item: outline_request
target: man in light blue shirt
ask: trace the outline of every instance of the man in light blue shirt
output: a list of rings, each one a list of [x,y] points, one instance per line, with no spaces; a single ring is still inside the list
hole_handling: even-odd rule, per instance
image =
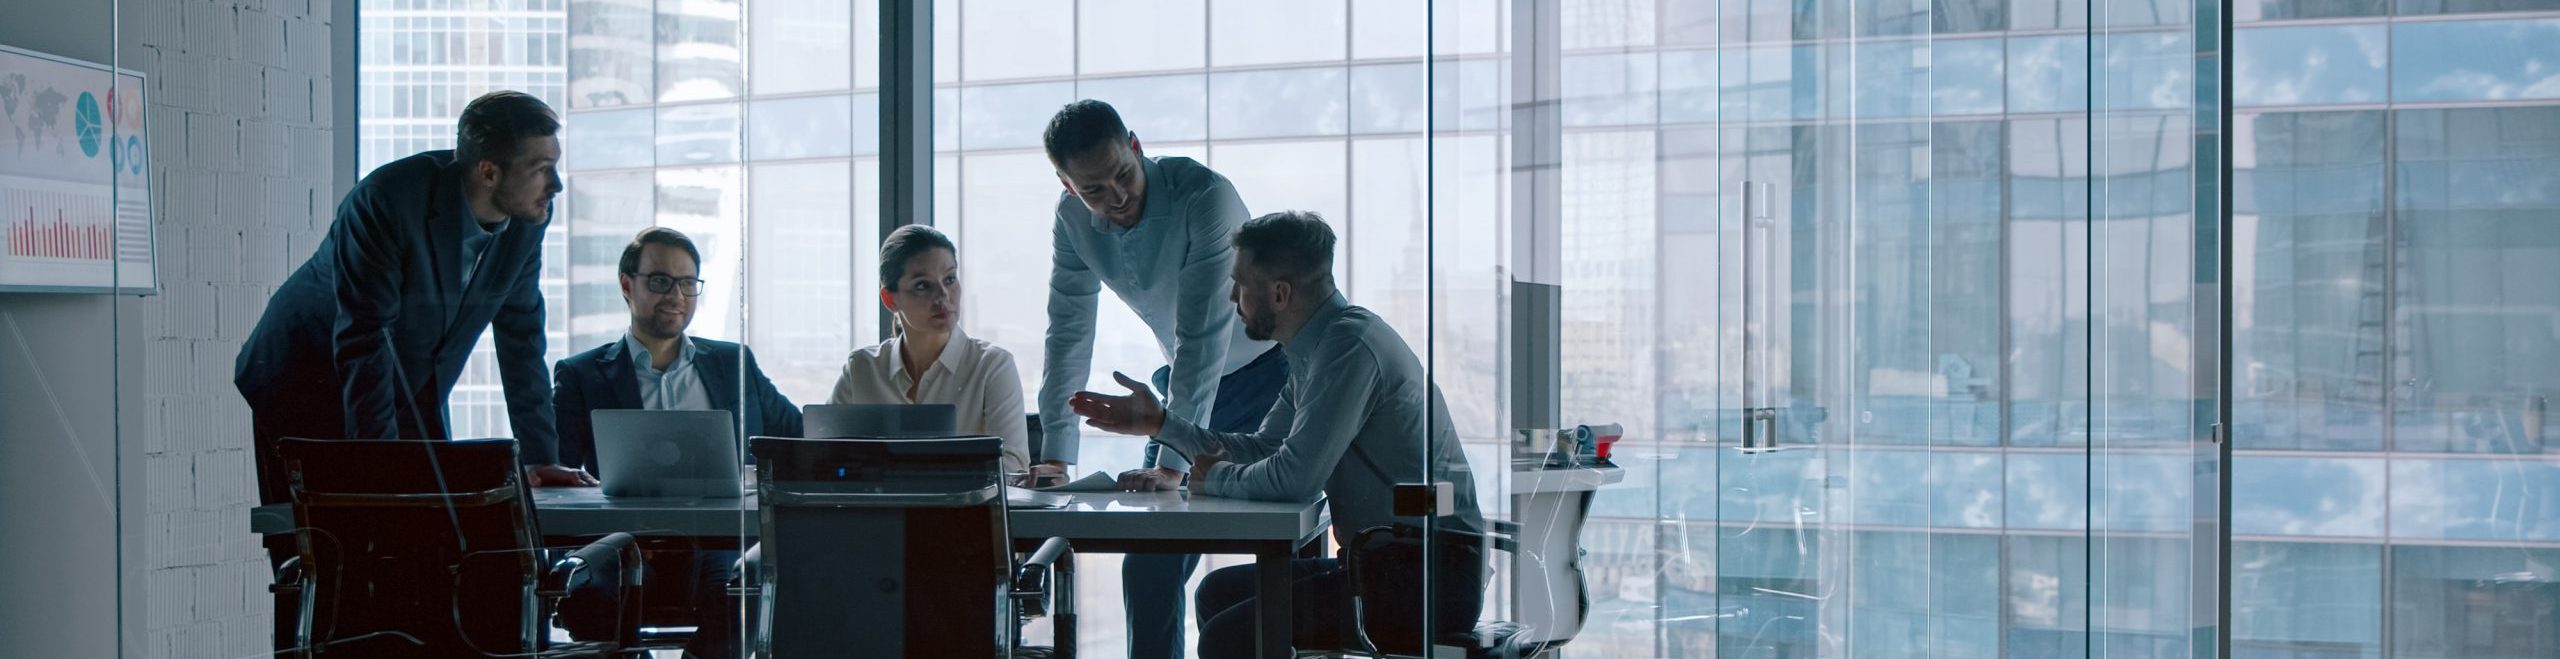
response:
[[[1272,341],[1246,338],[1226,294],[1234,256],[1230,234],[1248,218],[1242,201],[1227,179],[1191,158],[1149,158],[1109,104],[1084,99],[1061,108],[1044,131],[1044,146],[1065,188],[1055,210],[1053,266],[1039,406],[1043,433],[1040,473],[1056,472],[1078,460],[1080,427],[1067,401],[1090,377],[1099,290],[1106,285],[1146,322],[1170,366],[1164,374],[1168,408],[1220,430],[1249,431],[1271,406],[1286,375],[1285,357]],[[1165,659],[1181,655],[1184,584],[1197,565],[1197,555],[1131,554],[1123,561],[1124,606],[1131,624],[1131,659]],[[1178,487],[1188,466],[1180,454],[1149,444],[1142,468],[1121,474],[1124,489],[1152,489]]]

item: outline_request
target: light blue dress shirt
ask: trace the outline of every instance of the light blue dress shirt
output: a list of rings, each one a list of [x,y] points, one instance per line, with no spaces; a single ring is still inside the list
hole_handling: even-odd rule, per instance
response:
[[[664,371],[653,368],[654,356],[630,334],[625,333],[626,351],[633,361],[633,370],[643,410],[714,410],[707,389],[693,365],[699,350],[688,336],[677,343],[682,347],[675,358]]]
[[[1135,225],[1124,228],[1094,214],[1072,193],[1062,193],[1055,209],[1054,248],[1043,379],[1038,401],[1043,431],[1042,459],[1078,462],[1080,421],[1066,401],[1087,383],[1091,372],[1099,290],[1106,284],[1148,325],[1172,370],[1167,396],[1167,411],[1189,419],[1210,419],[1220,377],[1246,365],[1273,345],[1245,337],[1229,295],[1234,254],[1231,235],[1247,218],[1247,210],[1229,180],[1188,157],[1141,158],[1146,185],[1143,215]],[[1167,452],[1157,466],[1187,470],[1188,462]],[[1132,372],[1131,377],[1144,382],[1148,374]]]

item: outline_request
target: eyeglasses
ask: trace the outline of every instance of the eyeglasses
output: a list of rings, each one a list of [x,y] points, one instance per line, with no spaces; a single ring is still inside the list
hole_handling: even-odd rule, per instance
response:
[[[642,275],[645,288],[652,293],[665,294],[680,288],[685,297],[698,297],[704,292],[704,280],[692,277],[679,278],[664,274],[652,273]]]

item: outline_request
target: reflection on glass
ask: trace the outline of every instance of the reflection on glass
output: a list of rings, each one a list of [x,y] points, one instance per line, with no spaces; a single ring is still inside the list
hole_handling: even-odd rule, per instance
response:
[[[1076,82],[1075,97],[1081,99],[1095,99],[1110,103],[1120,115],[1126,127],[1144,142],[1200,141],[1207,138],[1207,80],[1205,75],[1184,74],[1180,75],[1122,78],[1083,79]]]
[[[2245,106],[2296,105],[2379,102],[2384,99],[2385,66],[2391,63],[2382,24],[2246,29],[2233,32],[2237,49],[2234,90],[2236,104]]]
[[[1346,56],[1346,7],[1345,3],[1286,0],[1208,0],[1210,65],[1220,67],[1309,62],[1341,61]]]
[[[2255,535],[2378,538],[2384,534],[2386,478],[2383,461],[2374,459],[2322,458],[2244,454],[2233,459],[2233,533]]]
[[[747,108],[746,137],[749,157],[756,160],[790,159],[820,157],[843,157],[853,153],[855,124],[848,120],[856,118],[851,96],[822,96],[779,100],[749,101]],[[876,97],[874,99],[872,116],[876,116]]]
[[[2382,241],[2388,225],[2384,207],[2384,123],[2381,111],[2250,115],[2236,119],[2234,139],[2234,347],[2233,440],[2239,448],[2382,449],[2383,356],[2388,246]]]
[[[855,238],[879,235],[871,212],[859,212],[853,205],[850,163],[837,161],[802,164],[762,165],[751,167],[749,202],[753,210],[746,275],[754,284],[748,288],[748,308],[754,313],[746,342],[758,354],[760,367],[779,392],[793,401],[825,401],[843,367],[843,346],[872,344],[876,322],[867,322],[876,296],[856,287],[855,271],[877,269],[864,264],[876,258],[876,249]]]
[[[690,168],[662,168],[655,171],[655,224],[683,232],[695,241],[701,253],[700,277],[706,281],[705,292],[697,301],[697,312],[688,334],[716,337],[741,337],[741,311],[748,282],[743,277],[744,242],[742,169],[735,165]]]
[[[2235,0],[2233,7],[2234,20],[2242,23],[2265,20],[2317,19],[2383,15],[2388,9],[2388,0]]]
[[[654,20],[651,0],[570,0],[568,46],[569,108],[605,107],[653,101],[655,97],[652,35]]]
[[[1444,0],[1375,0],[1351,3],[1350,39],[1353,59],[1419,57],[1424,55],[1424,48],[1435,37],[1429,17],[1435,3],[1445,5],[1436,9],[1441,12],[1466,11],[1483,11],[1476,7],[1459,8]],[[1443,34],[1437,38],[1448,39],[1457,36]]]
[[[1423,64],[1378,65],[1351,68],[1351,92],[1349,117],[1353,134],[1404,133],[1418,133],[1425,129],[1427,102],[1423,95],[1429,91]]]
[[[741,0],[687,0],[683,2],[661,2],[657,4],[656,41],[657,101],[666,102],[735,98],[743,92],[745,72],[742,59],[741,34]]]
[[[1942,39],[1929,42],[1930,51],[1928,58],[1932,65],[1925,80],[1929,83],[1929,113],[1935,116],[1966,114],[1999,114],[2004,108],[2005,58],[2002,40],[1994,38],[1980,39]]]
[[[1812,118],[1818,107],[1818,79],[1812,74],[1817,70],[1814,50],[1809,47],[1774,46],[1723,50],[1720,56],[1723,117],[1728,121],[1759,121]]]
[[[2087,373],[2088,273],[2085,261],[2067,256],[2088,253],[2089,127],[2085,117],[2009,121],[2008,183],[2011,197],[2008,224],[2008,316],[2010,343],[2007,354],[2010,445],[2017,446],[2079,446],[2087,444]]]
[[[2560,370],[2542,365],[2560,364],[2560,334],[2550,323],[2560,312],[2560,222],[2552,222],[2560,195],[2560,107],[2535,107],[2400,111],[2395,134],[2397,217],[2393,248],[2401,253],[2392,336],[2397,390],[2393,393],[2395,448],[2412,451],[2544,453],[2560,448],[2547,426],[2549,400],[2560,387]]]
[[[1842,591],[1854,593],[1848,608],[1849,643],[1858,657],[1922,659],[1946,657],[1998,657],[2002,646],[1999,561],[1982,559],[1998,555],[1999,536],[1992,535],[1881,532],[1856,532],[1852,562],[1860,568]]]
[[[960,145],[968,149],[1002,149],[1038,147],[1041,143],[1041,132],[1050,116],[1073,99],[1073,83],[1052,82],[1009,85],[963,87],[959,91],[958,106]]]
[[[2560,19],[2537,20],[2460,21],[2393,24],[2392,29],[2392,73],[2394,99],[2402,102],[2421,101],[2540,99],[2560,99],[2560,37]]]
[[[651,166],[655,161],[654,112],[646,109],[572,113],[565,118],[563,144],[577,144],[575,149],[563,149],[568,169],[575,170],[607,169]]]
[[[619,338],[629,326],[629,313],[619,292],[618,265],[622,250],[640,230],[651,226],[655,216],[652,172],[644,171],[580,174],[567,178],[565,195],[569,219],[566,226],[552,229],[567,234],[569,275],[567,305],[550,313],[568,318],[568,345],[581,350]]]
[[[1442,60],[1433,62],[1432,84],[1431,123],[1435,131],[1464,130],[1490,130],[1501,126],[1507,118],[1508,106],[1503,99],[1508,84],[1506,60],[1488,59]]]
[[[1248,71],[1212,74],[1208,79],[1211,114],[1210,135],[1216,139],[1342,135],[1348,128],[1345,70],[1339,68]]]
[[[2393,657],[2405,659],[2525,659],[2560,655],[2560,627],[2550,623],[2560,616],[2560,579],[2551,566],[2560,565],[2560,548],[2395,546],[2389,549],[2392,624],[2390,629]]]
[[[1202,30],[1207,3],[1200,0],[1084,0],[1077,3],[1077,73],[1083,75],[1198,68],[1204,65],[1206,42]]]
[[[2067,536],[2017,535],[2007,536],[2006,575],[2006,636],[2008,656],[2071,659],[2091,656],[2088,646],[2090,580],[2088,540],[2076,533]]]
[[[2236,575],[2232,583],[2232,656],[2253,659],[2326,659],[2379,658],[2381,654],[2382,605],[2381,548],[2377,545],[2252,542],[2233,542],[2230,562]]]
[[[2560,8],[2560,0],[2397,0],[2398,13],[2405,15],[2472,13],[2545,10]]]
[[[1206,164],[1229,179],[1252,216],[1286,209],[1316,211],[1335,229],[1338,237],[1350,234],[1348,199],[1347,145],[1339,140],[1329,140],[1270,143],[1216,144]],[[1336,258],[1333,269],[1337,282],[1348,281],[1349,258]]]
[[[1076,51],[1074,46],[1075,4],[1040,0],[969,0],[962,2],[960,20],[961,78],[968,81],[997,80],[1066,75],[1074,73]]]
[[[2420,459],[2404,457],[2391,460],[2391,533],[2396,540],[2463,540],[2511,543],[2560,541],[2560,489],[2550,485],[2560,482],[2560,462],[2502,458]]]
[[[2087,37],[2079,35],[2010,38],[2007,67],[2009,112],[2016,113],[2061,112],[2086,109],[2088,100]]]
[[[1608,126],[1649,123],[1655,120],[1654,101],[1657,82],[1655,59],[1653,53],[1566,56],[1562,62],[1561,82],[1563,98],[1564,123],[1567,127]]]
[[[754,94],[765,95],[849,89],[852,85],[851,71],[858,52],[863,59],[876,58],[877,47],[867,51],[856,50],[848,38],[859,15],[876,22],[877,12],[855,15],[853,4],[844,0],[756,0],[747,8],[751,18],[748,30],[751,49],[749,83]]]
[[[735,162],[739,159],[741,135],[739,121],[740,107],[733,103],[663,107],[658,109],[656,130],[657,162],[664,166]]]

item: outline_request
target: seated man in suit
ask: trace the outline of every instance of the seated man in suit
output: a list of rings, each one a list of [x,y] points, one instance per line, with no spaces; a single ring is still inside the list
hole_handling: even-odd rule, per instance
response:
[[[642,231],[624,248],[619,264],[620,288],[632,318],[626,337],[562,360],[555,371],[561,464],[593,471],[597,464],[590,411],[599,409],[725,410],[742,422],[742,438],[759,435],[798,436],[802,429],[802,414],[764,375],[751,352],[741,345],[685,335],[705,286],[698,276],[701,255],[689,236],[660,226]],[[699,631],[686,649],[689,656],[737,657],[738,611],[726,593],[727,584],[737,573],[738,551],[676,549],[648,552],[645,600],[689,602]],[[592,577],[574,585],[560,612],[563,624],[579,639],[611,638],[612,612],[609,594],[619,587],[614,566],[597,566],[580,573]]]
[[[1080,391],[1070,400],[1075,412],[1104,430],[1148,436],[1191,457],[1190,488],[1194,494],[1264,500],[1307,501],[1327,497],[1339,541],[1373,527],[1421,522],[1393,515],[1393,489],[1398,482],[1434,481],[1449,484],[1455,508],[1436,522],[1439,529],[1478,534],[1484,529],[1467,465],[1440,393],[1407,343],[1374,313],[1348,303],[1331,279],[1334,233],[1313,213],[1290,211],[1254,218],[1235,232],[1231,296],[1248,337],[1278,342],[1286,352],[1287,376],[1278,400],[1255,433],[1217,432],[1163,408],[1145,384],[1114,374],[1133,393],[1120,397]],[[1195,597],[1202,658],[1254,656],[1254,565],[1221,569],[1205,577]],[[1353,639],[1349,581],[1338,559],[1322,558],[1294,562],[1296,646],[1303,648],[1343,648]],[[1435,624],[1442,630],[1470,629],[1481,607],[1482,554],[1444,544],[1433,553],[1435,577],[1461,575],[1433,586]],[[1420,597],[1400,601],[1394,592],[1367,593],[1364,605],[1420,619]],[[1373,628],[1367,630],[1382,648],[1421,648],[1414,631]],[[1426,565],[1387,565],[1386,573],[1419,574]],[[1431,444],[1433,461],[1424,462],[1423,442]]]

